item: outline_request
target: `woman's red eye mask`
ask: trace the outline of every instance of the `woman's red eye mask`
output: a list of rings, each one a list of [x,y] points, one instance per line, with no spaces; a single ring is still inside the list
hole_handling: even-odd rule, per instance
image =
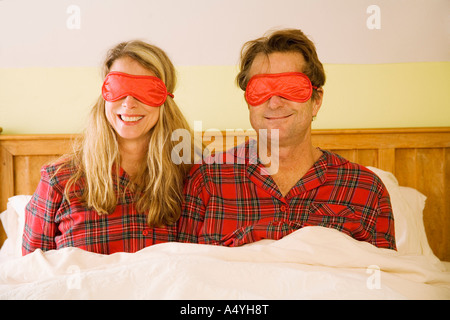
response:
[[[312,86],[311,82],[305,74],[298,72],[287,72],[289,73],[266,74],[259,74],[252,77],[248,82],[245,93],[245,98],[248,104],[252,106],[259,106],[273,96],[279,96],[289,100],[302,103],[307,101],[312,97],[313,88],[317,90],[317,87]]]
[[[121,99],[127,96],[132,96],[147,105],[154,107],[158,107],[165,103],[164,102],[169,94],[173,99],[174,95],[168,92],[166,87],[162,80],[153,76],[140,76],[117,72],[109,72],[105,79],[102,88],[102,95],[105,100],[111,102]]]

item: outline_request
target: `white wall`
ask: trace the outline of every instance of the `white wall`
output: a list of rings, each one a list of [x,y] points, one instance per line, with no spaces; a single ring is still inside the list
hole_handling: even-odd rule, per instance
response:
[[[450,53],[450,1],[446,0],[240,0],[158,0],[1,0],[0,5],[0,68],[37,67],[98,66],[108,48],[120,41],[135,38],[143,38],[160,46],[167,51],[176,65],[233,65],[237,63],[241,46],[245,41],[258,37],[271,28],[286,27],[300,28],[315,41],[322,61],[326,63],[388,63],[405,62],[448,61]]]

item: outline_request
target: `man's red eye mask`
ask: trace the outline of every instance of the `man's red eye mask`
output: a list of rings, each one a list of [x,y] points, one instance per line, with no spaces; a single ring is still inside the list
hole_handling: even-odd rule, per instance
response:
[[[287,72],[289,73],[266,74],[259,74],[252,77],[248,82],[245,93],[245,98],[248,104],[252,106],[259,106],[273,96],[279,96],[289,100],[302,103],[307,101],[312,97],[313,88],[317,90],[317,87],[313,87],[310,80],[305,74],[298,72]]]
[[[153,76],[140,76],[117,72],[109,72],[105,79],[102,88],[102,95],[105,100],[111,102],[119,100],[127,96],[132,96],[147,105],[154,107],[159,107],[164,103],[168,95],[174,98],[173,94],[169,93],[165,85],[161,79]]]

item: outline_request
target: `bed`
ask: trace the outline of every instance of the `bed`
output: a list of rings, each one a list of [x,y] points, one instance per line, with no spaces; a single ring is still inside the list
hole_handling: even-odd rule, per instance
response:
[[[380,176],[390,192],[396,223],[397,251],[377,248],[367,243],[357,241],[336,230],[319,227],[308,227],[301,229],[278,241],[266,240],[236,248],[192,244],[166,243],[148,247],[136,253],[118,253],[107,256],[90,253],[77,248],[69,248],[46,252],[38,250],[24,257],[20,253],[24,208],[39,181],[39,169],[45,163],[69,151],[76,135],[0,135],[0,207],[2,227],[0,227],[0,260],[0,299],[215,299],[226,300],[257,299],[450,299],[450,128],[418,128],[313,130],[313,145],[334,151],[351,160],[366,166]],[[203,132],[203,142],[208,148],[218,151],[252,137],[254,132],[239,130]]]

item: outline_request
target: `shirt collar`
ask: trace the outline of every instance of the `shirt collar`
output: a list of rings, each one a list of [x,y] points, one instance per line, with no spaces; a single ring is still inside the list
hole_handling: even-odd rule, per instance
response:
[[[281,195],[274,181],[268,173],[267,170],[260,160],[257,153],[257,141],[253,139],[249,139],[249,141],[236,147],[234,151],[234,156],[237,163],[247,163],[247,174],[250,179],[266,191],[274,196],[281,197]],[[327,179],[328,169],[332,167],[338,167],[348,162],[346,159],[334,153],[319,148],[322,152],[321,156],[289,192],[285,197],[291,197],[315,188],[323,184]]]
[[[248,141],[237,146],[234,151],[234,156],[236,160],[239,160],[235,163],[243,163],[256,164],[260,162],[258,157],[257,150],[257,142],[255,139],[251,138]]]
[[[328,177],[329,169],[333,167],[338,167],[348,162],[345,158],[326,150],[319,149],[322,153],[321,157],[317,160],[304,176],[299,180],[295,186],[289,193],[290,197],[306,191],[311,190],[318,187],[326,182]]]

